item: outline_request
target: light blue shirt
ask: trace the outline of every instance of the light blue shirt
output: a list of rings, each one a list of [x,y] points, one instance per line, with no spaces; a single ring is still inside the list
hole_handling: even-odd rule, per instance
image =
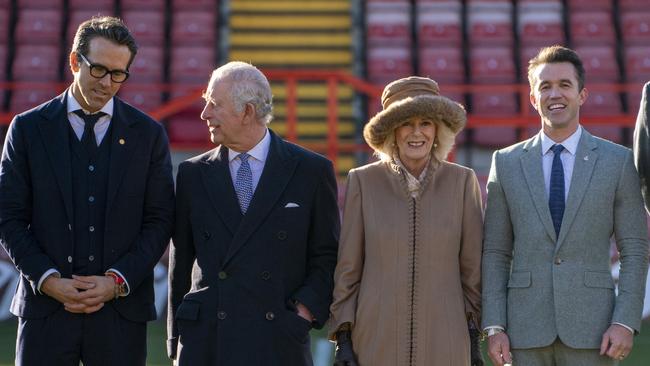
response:
[[[550,178],[554,153],[549,149],[556,144],[561,144],[564,148],[560,156],[562,162],[564,173],[565,201],[567,200],[573,171],[578,144],[582,133],[582,127],[579,125],[576,131],[562,142],[556,142],[552,140],[541,130],[540,133],[542,152],[542,159],[546,198],[548,199],[550,188]]]
[[[265,135],[259,143],[247,152],[250,156],[248,160],[252,173],[253,193],[255,191],[260,179],[269,151],[271,138],[267,128]],[[228,148],[229,166],[233,185],[234,187],[238,169],[241,164],[241,160],[239,158],[240,153]]]

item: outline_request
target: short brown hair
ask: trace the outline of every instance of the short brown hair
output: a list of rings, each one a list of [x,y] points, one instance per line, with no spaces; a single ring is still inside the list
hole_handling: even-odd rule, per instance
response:
[[[578,83],[579,90],[584,89],[585,79],[585,70],[582,62],[579,56],[574,50],[558,45],[542,48],[536,56],[529,60],[528,65],[528,78],[531,89],[532,87],[533,89],[535,81],[533,75],[536,68],[540,65],[550,63],[570,62],[574,67]]]
[[[119,18],[107,16],[95,16],[90,19],[80,24],[75,35],[72,47],[72,51],[82,55],[87,56],[91,40],[97,37],[101,37],[111,41],[119,45],[123,45],[127,46],[131,54],[127,69],[132,62],[138,50],[138,46],[134,38],[124,23]]]

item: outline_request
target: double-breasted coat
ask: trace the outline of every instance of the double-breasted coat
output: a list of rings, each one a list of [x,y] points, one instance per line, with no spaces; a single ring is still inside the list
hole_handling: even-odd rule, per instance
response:
[[[478,182],[473,170],[448,162],[439,162],[432,159],[419,195],[415,199],[408,193],[406,180],[400,168],[392,163],[380,162],[352,170],[349,174],[338,261],[335,276],[334,302],[331,307],[330,339],[341,324],[351,322],[353,347],[361,366],[469,365],[470,357],[467,315],[471,314],[478,318],[480,314],[480,271],[482,236],[482,204]]]

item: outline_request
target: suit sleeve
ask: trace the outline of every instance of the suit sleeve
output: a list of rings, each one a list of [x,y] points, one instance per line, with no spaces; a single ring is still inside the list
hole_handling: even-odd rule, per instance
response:
[[[331,317],[329,323],[329,340],[335,340],[335,333],[342,324],[347,323],[354,325],[359,288],[364,264],[364,247],[365,243],[364,224],[362,205],[362,196],[358,176],[355,171],[351,171],[348,176],[340,245],[338,255],[338,261],[335,272],[334,279],[335,286],[331,308]]]
[[[465,180],[462,223],[462,234],[460,256],[459,260],[460,266],[461,282],[464,294],[466,314],[476,322],[476,326],[480,328],[481,298],[481,262],[483,231],[482,207],[481,194],[477,178],[474,172],[470,171]]]
[[[39,243],[30,230],[32,219],[32,187],[29,157],[27,153],[27,138],[22,124],[26,122],[15,118],[10,125],[5,141],[0,168],[0,239],[4,248],[22,276],[28,279],[35,294],[41,294],[37,290],[38,283],[43,274],[50,269],[56,269],[54,262],[43,252]]]
[[[641,179],[641,186],[646,209],[650,211],[650,128],[648,119],[650,114],[650,82],[644,86],[635,128],[633,145],[635,164]]]
[[[167,346],[168,356],[174,360],[176,356],[178,341],[178,331],[175,319],[176,312],[183,299],[184,295],[190,291],[192,267],[196,256],[194,248],[190,215],[191,210],[188,183],[187,170],[185,164],[181,164],[177,177],[176,212],[175,228],[172,243],[170,247],[169,260],[168,305],[167,327],[168,335]]]
[[[173,226],[174,212],[174,192],[172,170],[168,139],[163,128],[158,126],[156,139],[153,145],[146,186],[141,228],[129,251],[110,266],[120,272],[128,282],[131,292],[135,291],[144,279],[152,275],[152,270],[158,262],[169,242]]]
[[[303,285],[293,294],[292,298],[305,305],[311,312],[315,318],[315,328],[321,328],[328,319],[333,287],[333,275],[336,262],[340,229],[340,221],[337,200],[337,185],[332,164],[328,160],[325,166],[321,167],[321,176],[319,180],[310,214],[310,226],[307,247],[307,274]]]
[[[487,199],[484,224],[484,234],[482,268],[483,287],[482,292],[482,320],[483,328],[490,326],[500,326],[507,327],[507,285],[512,257],[513,243],[513,232],[511,219],[504,191],[499,180],[499,164],[500,156],[498,151],[494,153],[487,185]]]
[[[628,149],[626,153],[621,175],[616,192],[614,210],[614,230],[621,266],[619,277],[618,294],[612,319],[612,323],[620,323],[628,326],[639,332],[641,324],[646,282],[648,267],[648,250],[646,214],[643,205],[643,201],[640,193],[639,180],[632,162],[632,155]]]

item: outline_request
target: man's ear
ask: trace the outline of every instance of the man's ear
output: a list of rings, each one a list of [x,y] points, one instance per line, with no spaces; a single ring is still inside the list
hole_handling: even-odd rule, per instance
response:
[[[69,62],[70,68],[72,71],[73,72],[78,72],[80,68],[80,61],[78,57],[77,52],[74,51],[69,54]]]
[[[249,102],[250,103],[245,103],[242,116],[244,120],[249,121],[256,121],[256,112],[255,108],[253,104]]]

